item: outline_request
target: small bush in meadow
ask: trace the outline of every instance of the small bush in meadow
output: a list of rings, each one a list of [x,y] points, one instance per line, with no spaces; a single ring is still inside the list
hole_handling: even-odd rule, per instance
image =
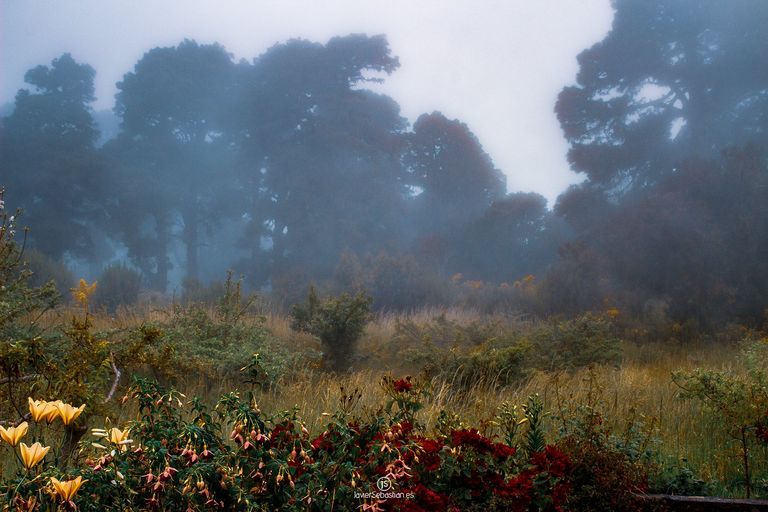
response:
[[[123,264],[120,263],[107,266],[97,280],[98,286],[92,300],[97,307],[103,307],[110,312],[114,312],[120,306],[130,306],[137,303],[142,284],[142,276],[140,272]]]
[[[534,359],[532,363],[536,368],[547,371],[569,370],[586,367],[593,364],[618,364],[621,356],[620,339],[615,333],[610,317],[591,313],[587,313],[570,320],[555,320],[543,323],[530,334],[529,338],[533,348]]]
[[[213,305],[203,303],[175,304],[166,320],[146,323],[131,331],[124,342],[128,347],[135,347],[134,355],[150,367],[154,376],[168,382],[177,382],[193,376],[214,382],[227,377],[238,380],[240,374],[239,370],[248,365],[253,369],[258,368],[260,385],[267,388],[275,385],[281,379],[309,359],[312,355],[290,350],[283,344],[279,343],[265,325],[266,319],[252,310],[257,300],[257,296],[243,296],[241,284],[230,275],[221,286],[221,293]]]
[[[64,296],[68,295],[69,289],[75,285],[76,280],[74,275],[66,265],[49,257],[44,254],[34,250],[27,249],[24,252],[23,257],[31,274],[28,280],[28,286],[35,288],[39,288],[45,286],[49,281],[53,281],[60,295]]]
[[[352,296],[345,294],[320,300],[313,286],[309,292],[307,300],[304,304],[294,305],[291,313],[293,330],[307,332],[317,337],[321,343],[329,369],[336,371],[347,371],[351,365],[358,341],[371,318],[371,298],[362,293]]]
[[[756,462],[761,462],[762,467],[768,467],[768,380],[768,337],[756,340],[748,339],[743,342],[742,358],[748,370],[747,375],[736,375],[728,370],[710,370],[698,369],[688,372],[679,371],[674,373],[673,380],[682,389],[682,398],[699,400],[713,413],[717,415],[721,427],[728,435],[739,451],[742,469],[741,482],[746,498],[752,497],[755,491],[756,475],[758,488],[764,485],[755,473]]]

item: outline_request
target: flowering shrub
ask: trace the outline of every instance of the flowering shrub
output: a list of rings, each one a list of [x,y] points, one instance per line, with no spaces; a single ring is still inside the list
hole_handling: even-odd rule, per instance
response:
[[[347,393],[323,432],[312,436],[295,412],[266,416],[251,399],[232,393],[223,396],[211,411],[197,399],[190,400],[149,380],[136,379],[124,400],[134,402],[138,410],[137,419],[122,427],[94,429],[91,437],[81,443],[81,456],[66,469],[56,466],[55,448],[39,444],[12,446],[27,434],[27,425],[19,425],[16,431],[3,432],[7,450],[20,450],[21,460],[13,475],[0,481],[4,500],[17,510],[76,509],[83,511],[152,510],[350,510],[405,511],[464,510],[480,507],[492,510],[564,510],[570,488],[571,462],[558,447],[546,446],[540,451],[524,455],[513,446],[482,435],[476,428],[460,428],[431,436],[410,419],[418,408],[419,388],[410,378],[384,381],[394,405],[365,421],[350,414],[359,395]],[[44,436],[45,412],[49,404],[31,401],[30,408],[37,411],[41,429],[33,438]],[[79,409],[55,404],[61,421],[74,420]]]

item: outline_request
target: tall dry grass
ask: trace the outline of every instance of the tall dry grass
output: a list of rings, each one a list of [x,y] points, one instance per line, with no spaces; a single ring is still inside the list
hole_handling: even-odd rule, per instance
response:
[[[638,344],[623,342],[620,364],[553,373],[535,372],[514,385],[498,386],[492,376],[467,388],[454,386],[450,379],[422,378],[420,385],[429,390],[424,407],[416,417],[428,429],[434,429],[441,410],[456,415],[466,425],[481,428],[487,435],[496,433],[493,421],[502,402],[523,404],[530,395],[538,394],[544,402],[548,413],[547,427],[553,437],[561,426],[561,415],[579,405],[597,404],[611,428],[620,435],[630,424],[642,422],[661,463],[690,466],[701,478],[721,483],[723,495],[737,486],[742,471],[738,445],[723,431],[723,420],[702,407],[701,403],[680,398],[681,391],[672,380],[672,372],[697,368],[723,370],[742,375],[747,371],[738,356],[737,339],[730,342],[681,344],[657,343]],[[343,394],[356,390],[362,395],[355,412],[363,417],[376,414],[387,400],[380,380],[388,373],[398,377],[418,370],[396,357],[405,349],[397,335],[399,325],[407,321],[423,325],[441,316],[460,325],[478,323],[493,324],[498,331],[534,329],[537,323],[514,316],[487,316],[471,310],[432,308],[406,314],[380,313],[372,321],[358,347],[359,357],[354,371],[341,375],[306,369],[268,390],[252,388],[261,411],[272,412],[296,409],[311,432],[322,432],[327,422],[325,414],[337,410]],[[92,316],[95,330],[131,329],[146,322],[165,322],[171,313],[168,307],[145,305],[129,309],[120,309],[113,315],[97,313]],[[309,335],[293,332],[288,316],[269,312],[262,316],[264,324],[277,339],[296,350],[308,348],[319,350],[319,343]],[[200,395],[212,402],[224,392],[249,389],[238,379],[226,379],[213,382],[191,375],[178,385],[188,396]],[[71,317],[75,310],[59,309],[46,314],[41,323],[53,326]],[[754,476],[768,479],[768,469],[763,462],[752,468]],[[753,448],[763,452],[753,460],[768,460],[765,449]],[[254,316],[245,322],[263,322]]]

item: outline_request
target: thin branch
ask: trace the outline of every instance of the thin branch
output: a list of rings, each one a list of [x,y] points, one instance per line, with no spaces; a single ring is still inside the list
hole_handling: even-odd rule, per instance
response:
[[[109,392],[104,401],[105,403],[110,401],[114,395],[116,391],[119,381],[121,377],[121,372],[115,364],[114,357],[111,353],[112,357],[110,363],[115,376],[113,383]]]
[[[31,380],[32,380],[38,377],[38,374],[28,374],[30,375],[25,375],[17,378],[9,377],[1,379],[0,380],[0,384],[5,384],[11,382],[25,382]]]
[[[16,426],[21,423],[21,421],[7,420],[0,420],[0,425],[9,425]],[[22,416],[22,421],[26,421],[30,419],[31,417],[31,413],[26,414]]]

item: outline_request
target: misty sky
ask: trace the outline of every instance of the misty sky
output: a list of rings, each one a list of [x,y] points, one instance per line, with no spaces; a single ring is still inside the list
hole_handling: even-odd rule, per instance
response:
[[[569,170],[565,157],[567,147],[552,109],[561,87],[573,82],[577,71],[576,54],[603,38],[610,27],[612,12],[608,0],[398,0],[380,1],[346,0],[245,0],[198,1],[192,0],[0,0],[0,103],[12,101],[17,89],[23,86],[23,72],[36,65],[46,64],[64,52],[70,52],[77,61],[90,63],[96,70],[97,109],[112,108],[116,82],[152,47],[174,45],[188,37],[203,43],[220,42],[238,59],[256,57],[272,45],[295,36],[324,43],[331,37],[356,32],[387,35],[394,54],[400,58],[401,68],[376,90],[391,95],[401,106],[403,114],[413,123],[421,113],[437,110],[468,123],[498,166],[507,174],[509,191],[538,191],[551,200],[568,185],[581,179]]]

